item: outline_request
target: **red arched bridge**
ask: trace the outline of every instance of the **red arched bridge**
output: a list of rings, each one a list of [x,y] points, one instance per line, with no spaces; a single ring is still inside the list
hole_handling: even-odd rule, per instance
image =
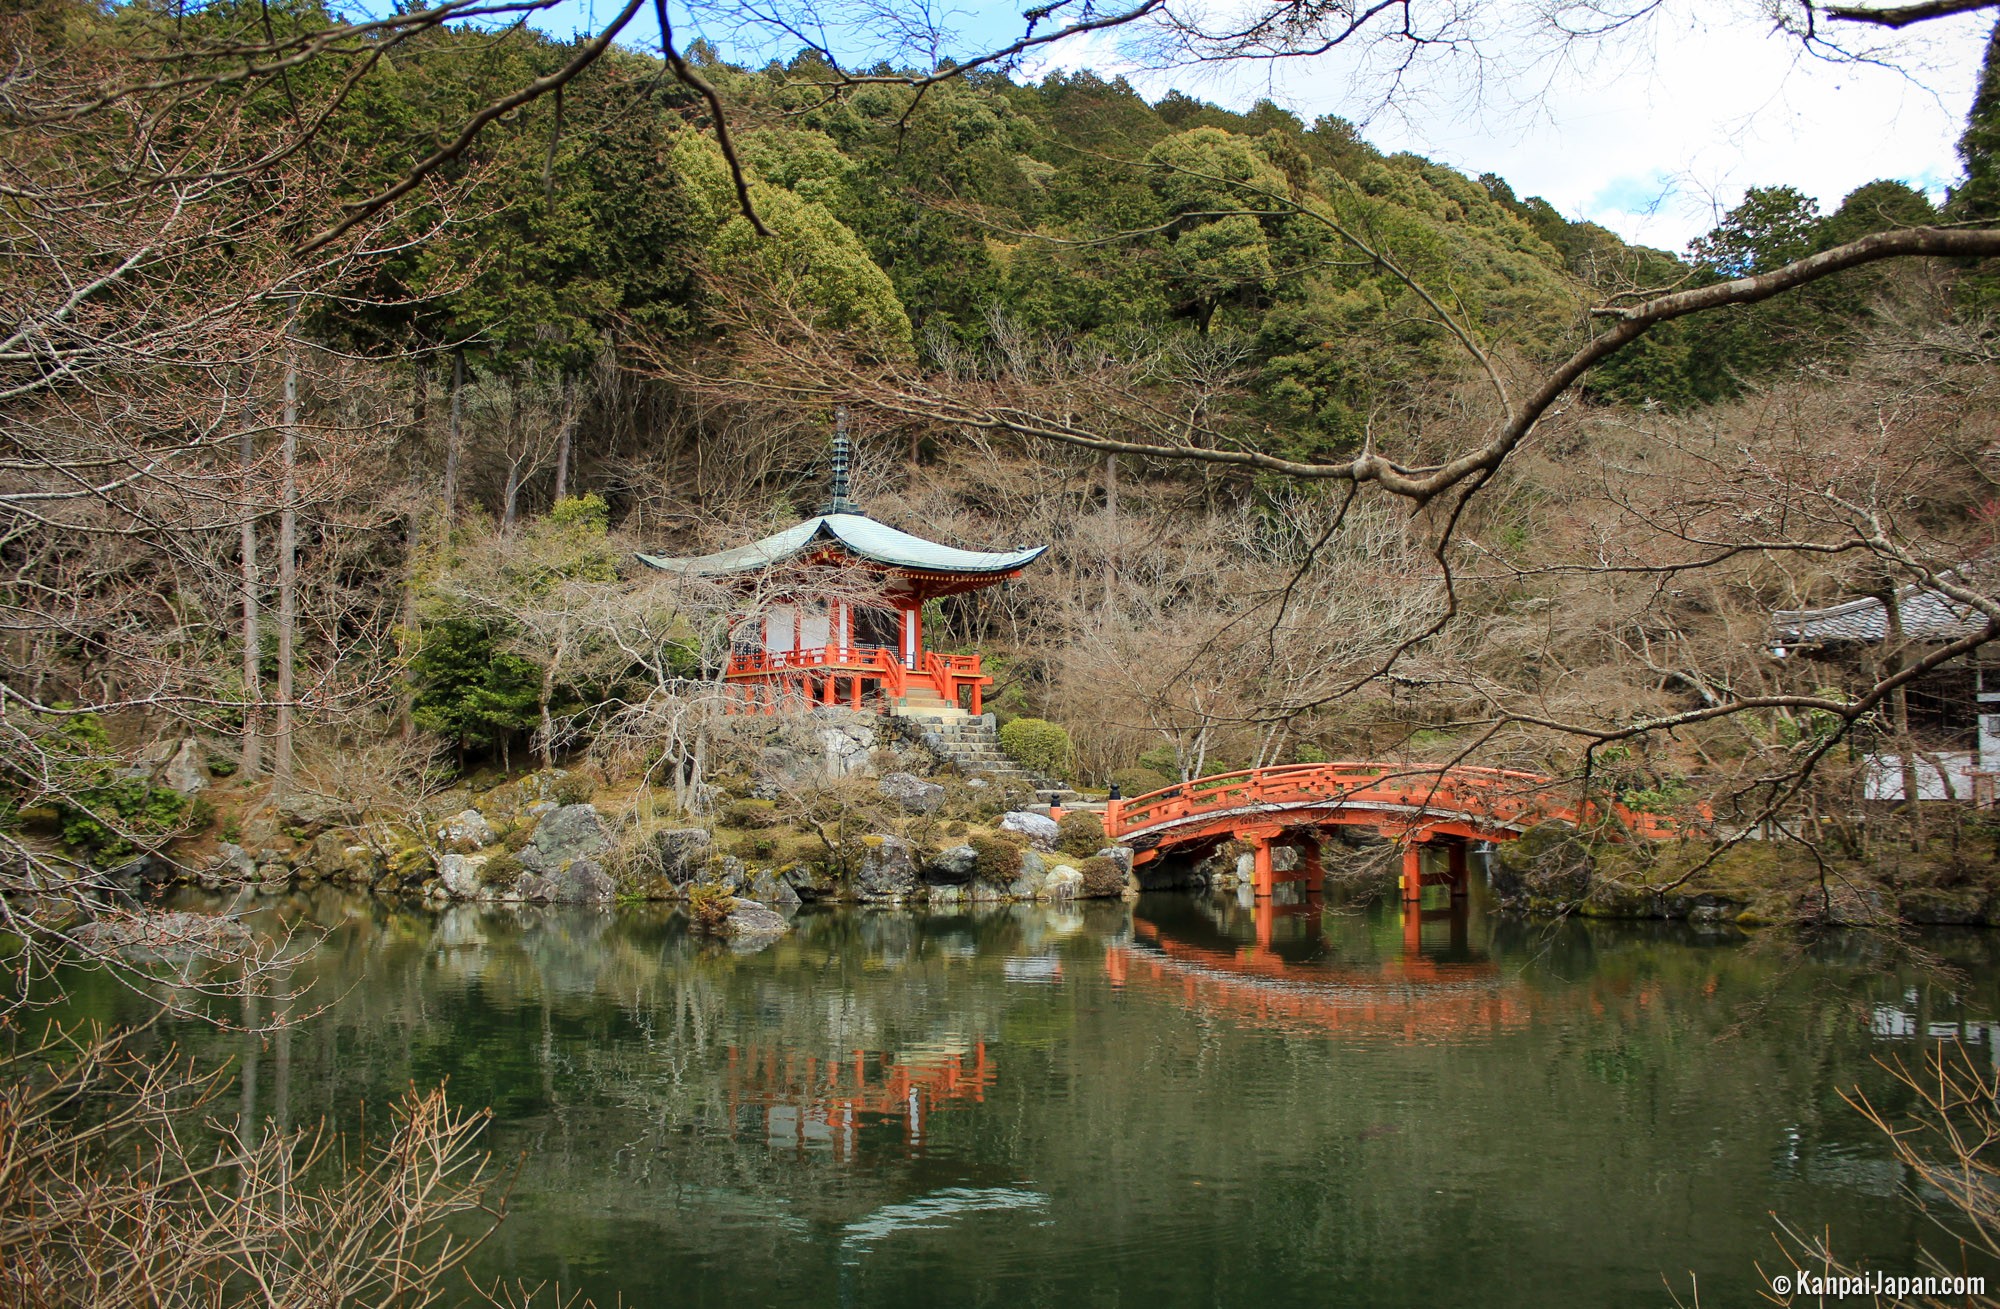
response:
[[[1403,844],[1403,898],[1417,902],[1425,885],[1450,885],[1454,896],[1465,894],[1469,842],[1512,840],[1536,825],[1552,821],[1577,826],[1609,822],[1636,836],[1658,839],[1680,831],[1674,820],[1617,804],[1579,803],[1574,786],[1543,775],[1480,767],[1343,762],[1275,766],[1208,776],[1107,805],[1103,822],[1108,836],[1133,848],[1141,865],[1165,852],[1194,850],[1234,838],[1249,843],[1254,853],[1253,887],[1258,898],[1270,896],[1279,880],[1319,883],[1323,875],[1315,832],[1334,826],[1368,827]],[[1296,868],[1282,874],[1274,868],[1273,848],[1290,845],[1302,855]],[[1424,873],[1421,858],[1425,846],[1442,846],[1447,856],[1447,870]]]

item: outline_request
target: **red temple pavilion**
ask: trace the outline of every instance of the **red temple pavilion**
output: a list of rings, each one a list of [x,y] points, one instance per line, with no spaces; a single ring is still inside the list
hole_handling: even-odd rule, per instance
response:
[[[786,700],[892,711],[907,708],[959,706],[964,692],[970,714],[981,714],[983,691],[993,680],[982,672],[980,654],[944,654],[925,648],[921,609],[928,599],[972,591],[1012,578],[1044,552],[1046,546],[999,552],[974,551],[927,540],[872,519],[848,497],[848,443],[842,435],[834,440],[832,496],[814,517],[753,543],[707,555],[683,558],[638,554],[639,561],[656,569],[716,580],[760,599],[736,628],[724,677],[737,705],[749,712],[775,712]]]

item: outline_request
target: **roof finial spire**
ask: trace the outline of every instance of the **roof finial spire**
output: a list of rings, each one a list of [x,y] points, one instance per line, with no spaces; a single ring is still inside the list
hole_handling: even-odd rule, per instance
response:
[[[836,427],[832,445],[831,466],[831,483],[829,501],[819,510],[821,514],[860,514],[860,508],[850,497],[849,473],[851,458],[851,444],[846,429],[846,410],[842,407],[836,410]]]

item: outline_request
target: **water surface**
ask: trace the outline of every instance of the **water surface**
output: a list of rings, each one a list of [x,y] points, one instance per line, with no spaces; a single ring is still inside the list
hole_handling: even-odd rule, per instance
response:
[[[1260,915],[1232,901],[1159,894],[1132,904],[1014,907],[947,916],[850,909],[801,913],[792,936],[746,954],[689,937],[673,913],[456,908],[433,914],[331,893],[265,904],[259,915],[311,919],[329,932],[298,972],[327,1011],[284,1033],[245,1038],[185,1024],[172,1034],[199,1053],[241,1061],[234,1105],[253,1119],[356,1125],[407,1085],[447,1079],[458,1102],[495,1110],[487,1144],[519,1172],[508,1219],[477,1259],[481,1274],[547,1278],[626,1305],[1132,1306],[1669,1304],[1697,1275],[1702,1306],[1759,1304],[1757,1262],[1776,1268],[1772,1213],[1894,1273],[1915,1271],[1918,1241],[1934,1241],[1883,1142],[1840,1097],[1855,1086],[1891,1107],[1904,1103],[1876,1058],[1920,1059],[1927,1043],[1954,1036],[1985,1057],[2000,1010],[1993,937],[1970,933],[1925,938],[1959,973],[1918,972],[1859,937],[1811,946],[1670,925],[1547,924],[1435,910],[1411,932],[1399,909],[1303,906]],[[71,1012],[137,1014],[142,1000],[86,978]]]

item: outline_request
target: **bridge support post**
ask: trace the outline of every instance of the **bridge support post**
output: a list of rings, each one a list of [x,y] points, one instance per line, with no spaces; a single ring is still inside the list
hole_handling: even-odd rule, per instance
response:
[[[1272,854],[1272,843],[1268,836],[1258,835],[1253,838],[1253,894],[1257,900],[1271,900],[1275,889],[1275,873]]]
[[[1421,905],[1423,884],[1421,860],[1422,846],[1412,838],[1404,846],[1401,878],[1402,898],[1406,906],[1415,907]]]
[[[1320,844],[1317,837],[1309,836],[1299,846],[1303,871],[1308,894],[1317,895],[1324,890],[1324,870]]]

